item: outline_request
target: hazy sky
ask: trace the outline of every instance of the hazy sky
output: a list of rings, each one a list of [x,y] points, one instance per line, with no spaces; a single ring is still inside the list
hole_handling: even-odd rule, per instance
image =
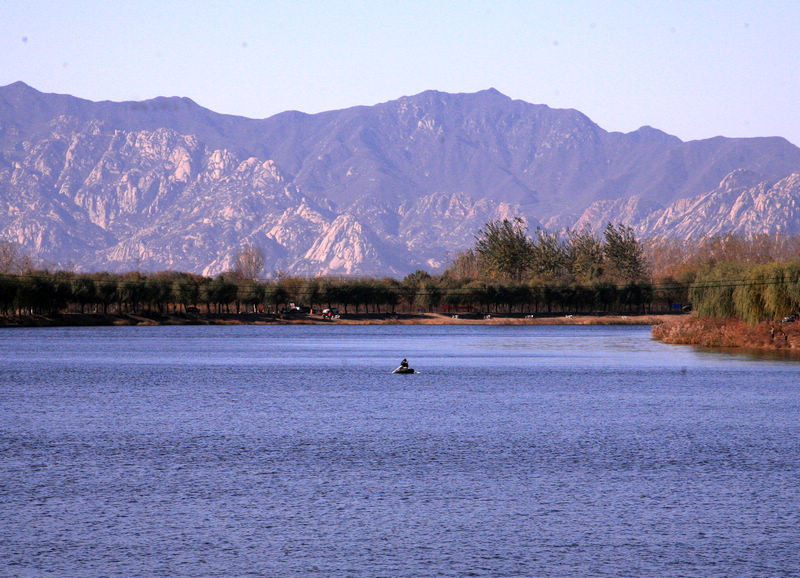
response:
[[[293,109],[311,113],[357,105],[370,105],[431,89],[452,92],[472,92],[492,87],[513,98],[555,107],[579,109],[606,130],[630,131],[647,124],[687,140],[723,135],[732,137],[781,135],[800,146],[800,1],[611,1],[356,1],[174,1],[0,0],[0,86],[21,80],[42,91],[72,94],[93,100],[139,100],[160,96],[186,96],[215,111],[258,118]]]

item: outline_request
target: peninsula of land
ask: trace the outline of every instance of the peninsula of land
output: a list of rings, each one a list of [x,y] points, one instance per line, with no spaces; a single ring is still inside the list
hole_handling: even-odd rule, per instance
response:
[[[754,325],[747,324],[737,319],[706,318],[694,315],[685,315],[664,319],[663,323],[653,325],[652,334],[654,338],[668,344],[680,344],[711,348],[730,348],[763,351],[800,351],[800,322],[793,320],[786,322],[765,321]]]

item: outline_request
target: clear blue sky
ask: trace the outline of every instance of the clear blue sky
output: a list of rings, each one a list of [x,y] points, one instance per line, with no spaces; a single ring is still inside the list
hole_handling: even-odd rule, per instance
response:
[[[647,124],[687,140],[723,135],[732,137],[781,135],[800,146],[800,0],[708,1],[436,1],[226,1],[0,0],[0,86],[21,80],[42,91],[72,94],[93,100],[138,100],[161,96],[186,96],[214,111],[259,118],[292,109],[311,113],[357,105],[370,105],[431,89],[453,92],[471,92],[494,87],[510,97],[557,108],[577,108],[607,130],[630,131]]]

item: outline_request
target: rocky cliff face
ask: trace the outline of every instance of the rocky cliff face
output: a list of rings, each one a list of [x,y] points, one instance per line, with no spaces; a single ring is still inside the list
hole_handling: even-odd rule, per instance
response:
[[[753,171],[737,170],[727,175],[714,190],[698,195],[680,199],[665,206],[654,203],[646,203],[636,196],[630,198],[593,203],[584,213],[575,225],[580,228],[587,227],[598,233],[602,230],[602,224],[609,222],[622,222],[632,226],[640,238],[655,237],[688,239],[727,233],[744,234],[775,234],[800,235],[800,173],[794,173],[774,183],[763,181]]]
[[[139,103],[94,103],[63,95],[46,95],[18,83],[0,89],[0,239],[13,241],[51,266],[71,266],[83,270],[173,269],[213,274],[229,269],[241,245],[262,246],[267,258],[267,274],[279,270],[302,274],[401,275],[419,268],[436,271],[458,252],[472,245],[477,230],[490,219],[524,215],[532,226],[591,226],[600,231],[608,221],[633,224],[640,235],[693,236],[726,231],[800,233],[798,209],[800,150],[782,139],[715,139],[686,143],[649,127],[627,134],[605,132],[579,112],[514,101],[493,90],[463,95],[428,92],[378,105],[312,115],[291,112],[260,121],[216,114],[185,99],[161,98]]]

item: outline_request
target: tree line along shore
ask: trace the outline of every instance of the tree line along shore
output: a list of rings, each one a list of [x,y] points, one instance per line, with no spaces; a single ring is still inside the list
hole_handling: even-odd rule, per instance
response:
[[[237,252],[234,270],[212,277],[180,272],[81,273],[37,267],[13,245],[0,242],[0,325],[207,323],[300,323],[323,322],[358,323],[587,323],[634,322],[654,324],[653,337],[672,343],[770,349],[797,349],[794,320],[800,310],[800,238],[781,235],[726,235],[697,240],[638,240],[628,226],[608,224],[601,236],[585,230],[554,233],[539,229],[530,235],[523,220],[507,219],[489,222],[477,232],[475,246],[455,256],[443,273],[432,275],[420,269],[401,278],[298,277],[277,272],[267,279],[258,278],[264,267],[263,254],[257,247],[245,246]]]
[[[647,276],[642,247],[628,227],[609,225],[601,239],[584,230],[562,236],[539,229],[530,237],[522,219],[491,221],[477,233],[475,247],[458,256],[444,272],[434,276],[420,269],[399,280],[391,278],[302,278],[278,273],[268,280],[257,279],[264,267],[264,255],[257,247],[243,246],[236,256],[234,270],[210,278],[188,273],[169,271],[149,274],[134,272],[120,274],[38,270],[29,266],[0,276],[0,314],[17,319],[36,315],[97,314],[136,315],[156,313],[160,315],[272,315],[283,320],[296,319],[299,315],[323,310],[336,311],[339,318],[355,314],[448,314],[452,316],[473,315],[520,315],[596,313],[640,314],[668,310],[677,302],[673,284],[655,285]]]
[[[0,274],[0,316],[6,323],[23,324],[26,318],[43,320],[49,318],[86,323],[93,318],[145,318],[175,322],[203,322],[219,320],[299,322],[303,321],[423,319],[427,316],[488,320],[493,318],[522,319],[563,317],[569,315],[638,315],[669,312],[673,306],[671,296],[674,287],[657,287],[643,282],[624,285],[598,284],[593,286],[528,284],[474,281],[456,285],[419,273],[410,275],[401,281],[390,279],[299,278],[289,277],[272,281],[258,281],[222,275],[210,278],[185,273],[165,272],[148,275],[139,273],[107,274],[46,273],[40,271],[17,275]]]

